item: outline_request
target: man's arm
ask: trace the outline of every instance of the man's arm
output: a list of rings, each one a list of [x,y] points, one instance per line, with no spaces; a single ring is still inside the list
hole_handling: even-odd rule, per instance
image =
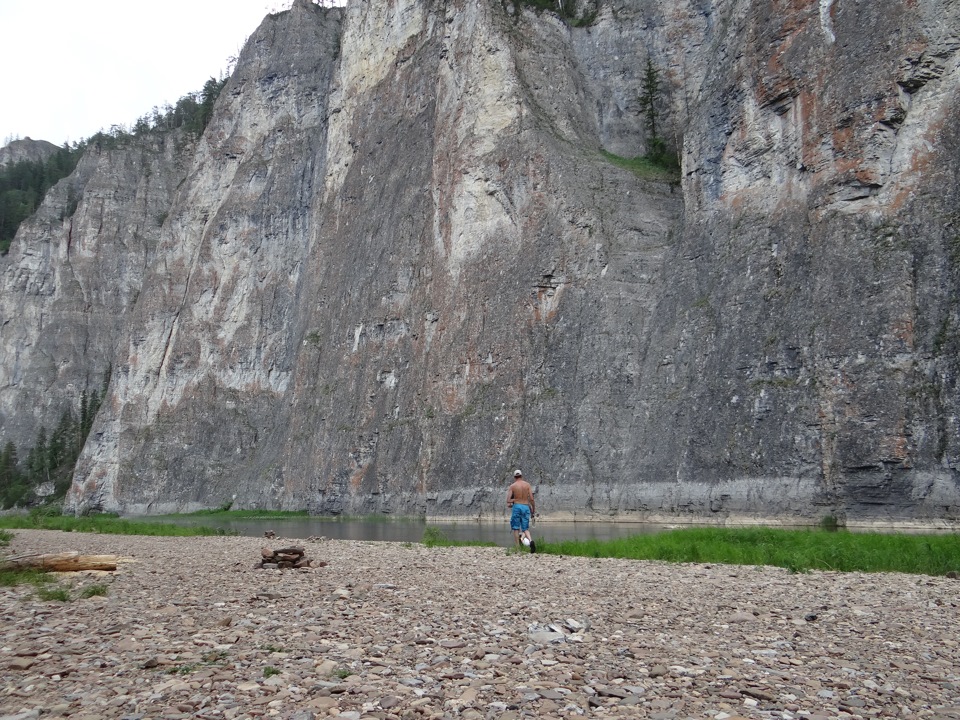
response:
[[[514,501],[513,498],[513,487],[511,486],[508,490],[506,504],[507,502],[507,507],[512,507]]]

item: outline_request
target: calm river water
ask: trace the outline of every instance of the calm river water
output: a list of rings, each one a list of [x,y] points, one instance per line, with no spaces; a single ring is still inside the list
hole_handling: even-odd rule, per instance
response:
[[[219,528],[246,536],[261,536],[267,531],[273,531],[278,537],[299,538],[321,536],[331,539],[406,542],[421,542],[426,526],[437,527],[448,539],[491,542],[505,547],[513,544],[513,537],[506,518],[503,523],[466,521],[458,523],[392,519],[340,519],[327,517],[259,518],[230,519],[207,516],[174,516],[147,518],[180,524],[201,525]],[[583,540],[596,539],[605,540],[632,535],[655,533],[668,529],[666,525],[638,523],[582,522],[541,522],[534,523],[532,529],[534,538],[552,542],[572,539]]]

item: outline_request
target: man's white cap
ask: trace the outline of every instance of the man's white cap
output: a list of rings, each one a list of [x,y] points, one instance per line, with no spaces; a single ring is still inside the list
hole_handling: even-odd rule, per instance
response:
[[[522,472],[518,469],[514,471],[514,477],[520,477],[522,476]]]

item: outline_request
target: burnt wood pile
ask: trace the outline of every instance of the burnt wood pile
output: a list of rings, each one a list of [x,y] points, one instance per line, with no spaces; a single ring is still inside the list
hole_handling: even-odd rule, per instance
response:
[[[315,563],[305,556],[305,551],[303,547],[292,546],[274,550],[267,547],[261,548],[261,559],[257,567],[265,569],[282,569],[319,567],[327,563]]]

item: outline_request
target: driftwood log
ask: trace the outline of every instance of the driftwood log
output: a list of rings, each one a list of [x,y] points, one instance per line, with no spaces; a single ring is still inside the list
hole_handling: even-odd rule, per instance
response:
[[[38,569],[48,571],[66,572],[88,570],[116,571],[118,559],[116,555],[84,555],[74,551],[60,553],[44,554],[30,554],[8,558],[0,561],[0,570],[21,569]]]

